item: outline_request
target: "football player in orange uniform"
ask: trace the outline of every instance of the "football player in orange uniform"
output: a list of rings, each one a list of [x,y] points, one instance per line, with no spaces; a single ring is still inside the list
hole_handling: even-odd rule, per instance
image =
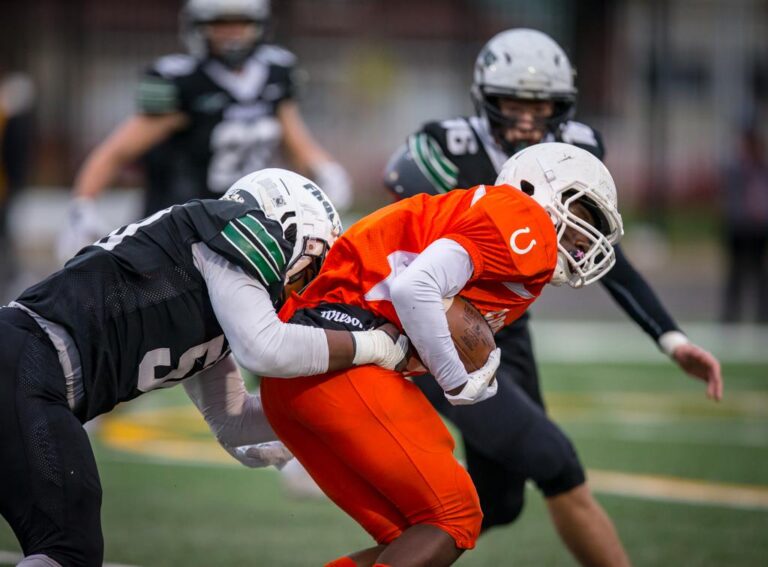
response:
[[[407,332],[421,359],[454,405],[473,404],[494,395],[500,352],[496,349],[481,369],[467,373],[453,344],[441,301],[460,294],[488,317],[507,324],[523,314],[547,283],[585,285],[598,279],[614,264],[613,245],[623,233],[614,184],[605,166],[588,152],[564,143],[534,145],[511,158],[502,170],[496,186],[457,190],[438,196],[419,195],[384,208],[359,221],[335,242],[320,273],[301,296],[291,296],[280,314],[283,319],[329,328],[365,329],[381,321],[390,321]],[[265,378],[261,391],[265,412],[278,435],[329,497],[371,533],[378,545],[335,561],[330,565],[451,565],[464,550],[473,548],[480,531],[482,513],[471,478],[453,456],[454,441],[425,396],[398,372],[369,367],[286,381]]]

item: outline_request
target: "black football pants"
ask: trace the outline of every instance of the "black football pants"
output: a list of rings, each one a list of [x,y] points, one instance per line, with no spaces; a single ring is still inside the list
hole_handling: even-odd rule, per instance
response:
[[[30,316],[15,308],[1,308],[0,316],[0,513],[7,520],[20,542],[24,555],[45,554],[65,567],[102,565],[103,543],[100,521],[101,487],[95,461],[86,432],[67,404],[64,378],[55,349],[47,336]]]
[[[441,389],[430,375],[417,377],[414,381],[427,396],[434,407],[460,430],[464,443],[468,470],[477,489],[484,515],[483,529],[513,522],[523,509],[526,479],[532,479],[545,496],[554,496],[568,491],[585,482],[584,472],[574,448],[562,430],[547,417],[544,409],[527,321],[523,319],[499,332],[496,337],[497,344],[502,350],[502,360],[497,376],[499,383],[498,393],[491,399],[469,406],[451,406],[445,398]]]

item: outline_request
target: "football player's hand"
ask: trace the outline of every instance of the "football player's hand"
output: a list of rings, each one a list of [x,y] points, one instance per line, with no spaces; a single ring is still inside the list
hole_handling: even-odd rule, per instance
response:
[[[339,213],[343,213],[349,209],[352,203],[353,197],[353,193],[351,180],[347,172],[338,162],[327,161],[313,166],[313,178],[329,198]]]
[[[230,447],[222,445],[230,454],[242,464],[251,468],[260,468],[268,466],[274,466],[280,469],[288,462],[293,459],[293,455],[283,443],[279,441],[272,441],[257,444],[234,447]]]
[[[671,356],[681,369],[689,375],[706,383],[707,385],[707,397],[716,401],[720,401],[723,393],[723,381],[719,362],[711,353],[692,343],[686,343],[676,347]]]
[[[406,335],[400,333],[396,326],[390,323],[385,324],[371,331],[356,331],[352,333],[355,338],[356,351],[354,364],[365,363],[372,363],[389,370],[402,371],[407,363],[410,343]]]
[[[494,378],[500,363],[501,349],[497,348],[492,351],[483,367],[470,373],[468,381],[461,387],[444,393],[446,398],[452,405],[470,405],[487,399],[494,396],[497,392],[498,388],[498,381]]]
[[[69,206],[66,223],[59,236],[56,246],[56,256],[60,264],[64,264],[67,260],[76,254],[82,248],[91,244],[103,236],[106,231],[98,214],[94,200],[86,198],[72,199]]]

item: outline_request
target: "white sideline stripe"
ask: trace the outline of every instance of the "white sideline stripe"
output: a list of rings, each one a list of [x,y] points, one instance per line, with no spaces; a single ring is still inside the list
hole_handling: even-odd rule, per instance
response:
[[[13,552],[0,550],[0,565],[15,565],[23,559],[23,555]],[[138,566],[115,563],[104,563],[102,567],[140,567]]]
[[[565,363],[664,362],[668,359],[649,338],[644,332],[631,322],[600,322],[539,320],[534,317],[531,321],[535,351],[540,361]],[[768,326],[752,325],[723,325],[711,323],[680,323],[682,328],[693,342],[713,353],[722,363],[768,363]]]
[[[729,484],[662,476],[644,475],[589,469],[587,473],[589,484],[597,492],[661,501],[669,501],[695,505],[714,505],[732,508],[762,510],[768,509],[768,489],[764,487]]]

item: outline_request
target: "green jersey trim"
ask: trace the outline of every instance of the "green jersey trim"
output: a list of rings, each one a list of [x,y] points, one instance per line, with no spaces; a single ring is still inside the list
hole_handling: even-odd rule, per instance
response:
[[[408,146],[416,164],[428,180],[441,192],[446,192],[454,188],[457,181],[459,171],[457,166],[448,160],[440,147],[431,137],[424,133],[419,133],[408,138]]]

